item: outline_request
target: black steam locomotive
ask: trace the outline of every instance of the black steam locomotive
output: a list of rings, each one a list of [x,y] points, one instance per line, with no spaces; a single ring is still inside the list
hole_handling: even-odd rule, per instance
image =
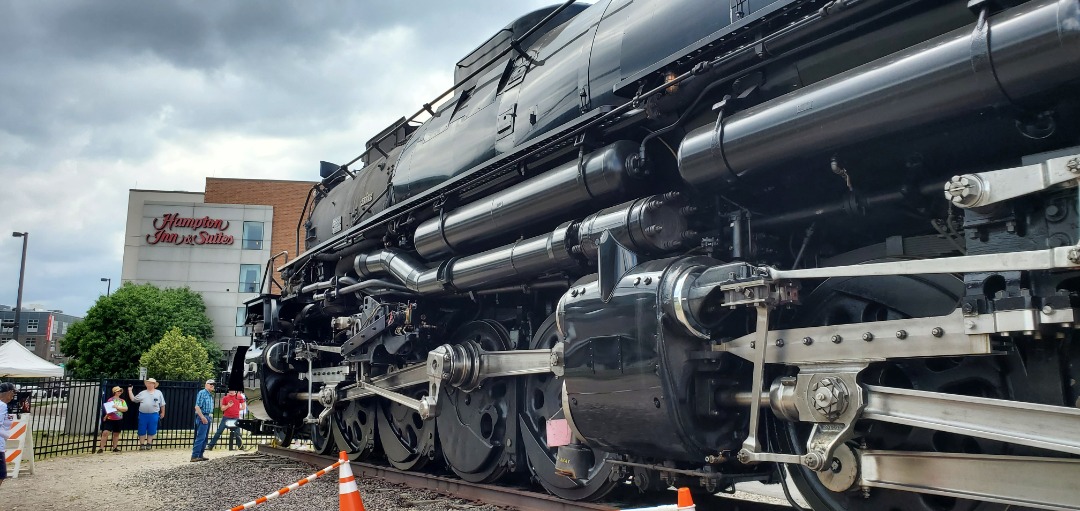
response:
[[[436,462],[472,482],[527,476],[566,500],[600,499],[613,490],[652,492],[678,483],[717,493],[745,480],[794,485],[815,510],[980,510],[1018,507],[1080,509],[1080,343],[1076,339],[1080,284],[1080,108],[1080,0],[600,0],[591,6],[570,2],[519,17],[456,64],[453,88],[378,134],[352,163],[324,166],[297,229],[307,245],[298,257],[270,261],[281,270],[280,293],[267,292],[248,306],[254,344],[241,355],[281,438],[308,437],[318,451],[347,450],[354,459],[381,459],[410,471]]]

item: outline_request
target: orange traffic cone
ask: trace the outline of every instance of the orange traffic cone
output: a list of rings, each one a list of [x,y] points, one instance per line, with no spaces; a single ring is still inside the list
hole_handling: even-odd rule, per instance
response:
[[[679,511],[688,510],[696,510],[696,506],[693,501],[689,488],[685,487],[679,487],[678,492],[677,508]]]
[[[339,459],[342,463],[339,469],[339,511],[365,511],[361,497],[345,451],[341,451],[339,455]]]

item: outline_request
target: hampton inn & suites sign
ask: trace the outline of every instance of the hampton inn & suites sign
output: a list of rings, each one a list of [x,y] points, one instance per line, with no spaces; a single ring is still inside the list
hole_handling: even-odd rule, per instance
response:
[[[198,218],[183,217],[176,213],[168,213],[153,220],[154,233],[146,235],[146,242],[151,245],[162,243],[178,245],[232,245],[234,241],[234,236],[223,233],[229,226],[229,222],[225,220],[212,218],[206,216]]]

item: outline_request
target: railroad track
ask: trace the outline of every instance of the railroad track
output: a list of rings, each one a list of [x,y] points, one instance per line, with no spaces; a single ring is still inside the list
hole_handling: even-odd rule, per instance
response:
[[[522,487],[489,485],[472,483],[441,475],[403,471],[388,467],[352,461],[351,466],[356,478],[372,477],[411,487],[432,490],[464,499],[525,510],[548,511],[576,511],[587,510],[606,511],[674,503],[676,496],[672,491],[670,501],[660,502],[654,500],[629,502],[580,502],[566,501],[545,493]],[[714,496],[710,497],[694,497],[697,510],[738,511],[773,511],[790,510],[791,507]],[[336,458],[311,452],[259,445],[257,453],[287,458],[322,467],[332,464]]]

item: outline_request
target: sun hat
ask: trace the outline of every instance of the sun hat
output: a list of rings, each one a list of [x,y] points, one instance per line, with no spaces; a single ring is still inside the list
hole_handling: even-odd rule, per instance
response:
[[[204,383],[208,384],[213,385],[215,384],[215,380],[213,379],[209,379]]]
[[[158,382],[156,379],[152,378],[148,378],[144,380],[145,383],[149,383],[158,384]]]
[[[122,391],[123,389],[119,386],[113,386],[111,390],[113,393]]]

